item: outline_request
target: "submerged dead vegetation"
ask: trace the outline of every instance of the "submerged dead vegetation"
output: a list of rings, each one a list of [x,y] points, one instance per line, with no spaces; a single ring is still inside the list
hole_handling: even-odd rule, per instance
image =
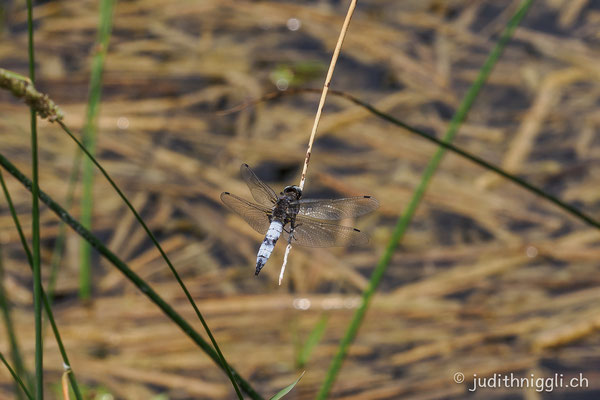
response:
[[[161,242],[198,304],[229,363],[266,398],[291,382],[300,374],[297,362],[302,344],[325,314],[326,330],[303,368],[307,373],[287,399],[313,399],[369,278],[435,147],[335,95],[328,96],[304,190],[310,197],[372,194],[382,203],[379,211],[354,223],[373,238],[368,246],[348,249],[293,249],[282,286],[276,284],[285,245],[277,246],[268,266],[255,279],[253,261],[262,238],[220,205],[219,194],[225,189],[251,198],[237,171],[244,161],[277,190],[298,180],[319,95],[308,93],[285,96],[226,114],[221,112],[282,88],[320,87],[345,14],[346,2],[170,1],[117,1],[105,69],[97,148],[98,159],[132,201]],[[469,395],[478,399],[593,399],[600,394],[600,233],[549,203],[455,155],[447,154],[395,255],[331,394],[336,399],[463,399],[471,376],[490,376],[495,373],[542,377],[585,375],[590,387],[556,389],[552,394],[520,389],[486,389]],[[502,56],[458,134],[454,144],[512,172],[600,220],[600,84],[600,10],[594,1],[536,1]],[[439,137],[519,1],[430,1],[359,1],[333,78],[332,89],[347,92],[408,123]],[[54,312],[77,377],[90,394],[108,391],[116,398],[145,399],[161,394],[170,399],[230,399],[235,395],[225,374],[114,268],[95,254],[93,299],[85,305],[78,300],[79,237],[69,230],[56,284]],[[37,89],[47,94],[64,110],[66,124],[79,133],[84,123],[91,58],[98,21],[97,1],[52,1],[35,6]],[[148,237],[104,179],[95,177],[93,231],[190,322],[201,329],[190,306]],[[30,271],[4,199],[0,203],[0,228],[5,294],[13,305],[12,318],[27,365],[33,369],[34,341]],[[76,146],[55,124],[39,120],[40,188],[64,205]],[[29,110],[7,92],[0,92],[0,153],[30,174]],[[0,4],[0,68],[26,74],[26,14],[23,0]],[[45,207],[41,208],[42,265],[46,283],[60,221]],[[61,360],[48,330],[44,363],[49,398],[60,398]],[[9,176],[5,177],[27,237],[31,237],[31,194]],[[0,368],[0,398],[13,398],[13,380]],[[2,325],[0,351],[9,355],[8,342]],[[80,186],[69,212],[78,217]],[[456,372],[465,374],[466,384],[453,383]]]

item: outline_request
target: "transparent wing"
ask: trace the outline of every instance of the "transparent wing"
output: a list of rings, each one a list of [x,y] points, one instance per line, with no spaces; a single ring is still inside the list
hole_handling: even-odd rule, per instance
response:
[[[221,200],[229,209],[237,214],[247,222],[253,229],[262,234],[266,233],[270,224],[269,216],[272,211],[268,208],[251,203],[228,192],[223,192],[221,195]]]
[[[309,247],[325,247],[350,246],[367,244],[369,240],[368,236],[364,233],[354,228],[330,223],[298,215],[296,218],[296,226],[291,243]],[[289,233],[284,230],[283,235],[286,241],[289,239]]]
[[[356,217],[363,215],[375,210],[379,207],[379,202],[374,198],[370,196],[359,196],[355,197],[336,199],[302,199],[297,202],[300,205],[298,214],[318,219],[333,220]]]
[[[240,171],[242,176],[246,183],[249,188],[254,200],[260,204],[270,207],[276,203],[278,198],[275,192],[266,184],[260,180],[247,164],[241,164]]]

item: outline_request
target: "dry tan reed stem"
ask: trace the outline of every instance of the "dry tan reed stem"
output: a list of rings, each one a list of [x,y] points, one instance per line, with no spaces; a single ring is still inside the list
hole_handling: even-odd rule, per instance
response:
[[[324,85],[311,134],[306,155],[299,186],[302,190],[304,187],[306,174],[312,150],[312,147],[324,104],[338,57],[352,16],[356,5],[357,0],[352,0],[350,5],[343,25],[335,48],[329,68]]]
[[[288,242],[285,253],[281,269],[279,279],[279,285],[281,285],[283,278],[287,261],[288,256],[292,246],[290,242]]]
[[[61,384],[63,395],[63,400],[70,400],[69,389],[69,383],[68,376],[71,371],[70,368],[63,372],[61,380]]]
[[[351,2],[336,45],[325,81],[313,126],[309,140],[308,147],[302,172],[299,187],[303,190],[306,177],[306,174],[314,140],[327,94],[338,57],[352,17],[356,4],[357,0],[352,0]],[[291,249],[291,235],[290,240],[287,245],[279,278],[279,285],[281,285],[289,253]]]

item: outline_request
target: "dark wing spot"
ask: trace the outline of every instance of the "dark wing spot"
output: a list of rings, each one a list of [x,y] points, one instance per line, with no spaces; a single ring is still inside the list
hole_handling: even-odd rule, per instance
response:
[[[355,228],[352,228],[354,229],[354,231],[359,232],[361,231]]]
[[[230,195],[230,192],[223,192],[224,194],[229,195]]]
[[[364,198],[371,198],[372,196],[365,195]]]

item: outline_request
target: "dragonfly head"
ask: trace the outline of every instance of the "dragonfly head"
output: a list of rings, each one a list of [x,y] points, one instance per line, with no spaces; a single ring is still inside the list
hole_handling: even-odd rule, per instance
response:
[[[292,195],[297,198],[295,199],[300,199],[302,195],[302,190],[299,186],[293,185],[292,186],[288,186],[283,189],[282,195]]]

